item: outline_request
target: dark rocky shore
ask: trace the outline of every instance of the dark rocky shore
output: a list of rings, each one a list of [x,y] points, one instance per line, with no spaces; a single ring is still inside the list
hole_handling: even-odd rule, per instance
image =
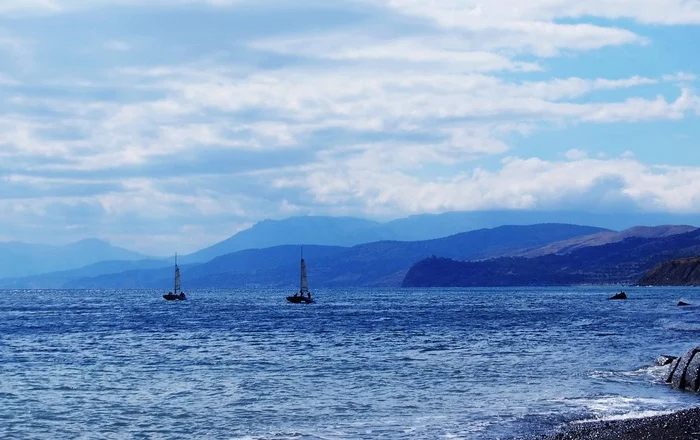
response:
[[[631,419],[572,424],[554,433],[528,437],[527,440],[621,440],[689,440],[693,439],[700,440],[700,407],[669,414],[637,419]]]

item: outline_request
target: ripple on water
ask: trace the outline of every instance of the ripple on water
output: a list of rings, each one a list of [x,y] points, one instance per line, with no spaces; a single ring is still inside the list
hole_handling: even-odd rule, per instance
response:
[[[492,438],[537,431],[574,419],[613,417],[692,406],[694,395],[673,392],[660,381],[661,371],[650,366],[660,352],[679,353],[693,345],[699,323],[694,316],[663,305],[681,293],[677,290],[628,290],[638,298],[622,307],[610,307],[605,289],[570,289],[378,290],[362,292],[367,301],[356,303],[354,290],[317,292],[318,304],[308,308],[285,304],[283,291],[245,292],[248,301],[230,301],[244,292],[191,292],[189,301],[174,305],[161,300],[159,292],[22,291],[0,293],[0,358],[3,362],[3,379],[0,383],[0,438],[93,438],[97,431],[107,438],[252,438],[258,439],[433,438]],[[693,291],[683,291],[682,296],[695,301]],[[668,345],[668,331],[674,332],[673,344]]]

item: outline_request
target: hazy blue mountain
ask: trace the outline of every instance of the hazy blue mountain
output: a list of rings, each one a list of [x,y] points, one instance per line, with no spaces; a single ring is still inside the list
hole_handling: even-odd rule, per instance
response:
[[[700,226],[700,215],[653,214],[643,213],[591,213],[571,211],[537,211],[503,210],[499,211],[455,212],[416,215],[382,223],[353,217],[334,217],[306,216],[277,220],[265,220],[225,240],[182,258],[183,263],[206,262],[218,256],[246,249],[263,248],[292,244],[309,244],[339,246],[348,246],[385,240],[413,241],[434,239],[464,232],[507,225],[527,225],[549,223],[588,225],[617,231],[637,226],[654,226],[662,224],[683,224]]]
[[[700,228],[686,233],[657,237],[631,237],[614,243],[577,249],[567,254],[550,254],[532,258],[520,257],[503,257],[480,261],[457,261],[455,257],[441,258],[429,258],[422,260],[411,267],[403,282],[403,287],[455,287],[595,284],[635,283],[647,271],[662,262],[674,259],[692,257],[700,255]]]
[[[184,263],[209,261],[219,256],[242,250],[265,248],[283,245],[294,244],[342,246],[350,246],[362,243],[395,238],[391,232],[381,228],[381,224],[370,220],[348,217],[301,216],[280,220],[267,220],[259,222],[250,228],[242,231],[225,240],[182,258]]]
[[[242,280],[265,278],[267,273],[280,267],[295,268],[297,274],[286,280],[289,285],[299,278],[298,269],[301,247],[294,244],[269,248],[244,250],[218,257],[207,263],[180,264],[183,289],[240,287],[251,283]],[[63,286],[70,288],[156,288],[169,289],[173,281],[173,264],[169,266],[143,270],[131,270],[120,273],[112,273],[96,276],[81,277],[68,282],[64,282]],[[310,261],[317,261],[338,255],[349,248],[332,246],[305,245],[303,248],[304,258]],[[253,283],[271,285],[275,283]]]
[[[599,246],[612,243],[619,242],[632,237],[655,238],[669,237],[674,235],[686,233],[696,229],[694,226],[682,225],[663,225],[654,227],[644,226],[638,226],[620,231],[605,231],[585,236],[577,237],[548,244],[541,247],[514,252],[511,256],[536,257],[551,254],[566,254],[582,248],[593,246]]]
[[[506,254],[515,250],[533,247],[569,238],[600,232],[600,228],[584,226],[555,224],[542,224],[526,226],[502,226],[497,228],[472,231],[443,238],[413,242],[393,241],[382,241],[348,247],[314,246],[304,246],[304,256],[308,263],[309,281],[315,288],[334,286],[398,286],[412,264],[430,255],[444,255],[462,259],[475,259],[488,258]],[[300,246],[280,246],[271,248],[241,251],[217,258],[207,263],[181,266],[183,288],[235,288],[257,286],[283,286],[293,288],[298,283]],[[171,269],[159,270],[135,271],[74,280],[64,286],[75,288],[168,288],[172,276]]]
[[[14,278],[37,274],[74,269],[102,261],[111,260],[125,260],[130,261],[147,259],[147,257],[139,253],[111,245],[106,241],[95,239],[86,239],[78,242],[62,246],[56,246],[15,242],[0,243],[0,278]]]
[[[0,279],[0,289],[48,289],[61,288],[69,281],[80,278],[96,276],[106,274],[120,273],[131,270],[145,270],[159,268],[173,268],[173,262],[166,260],[136,260],[132,261],[116,260],[114,261],[103,261],[89,265],[76,269],[12,278],[4,278]]]
[[[394,220],[381,225],[399,240],[419,240],[437,238],[434,234],[437,230],[443,236],[484,228],[492,228],[503,225],[526,225],[548,223],[587,225],[618,231],[638,226],[677,225],[691,225],[700,228],[700,215],[686,215],[659,213],[641,213],[637,212],[617,213],[597,213],[574,211],[540,211],[518,210],[500,210],[496,211],[450,212],[439,214],[422,214]]]

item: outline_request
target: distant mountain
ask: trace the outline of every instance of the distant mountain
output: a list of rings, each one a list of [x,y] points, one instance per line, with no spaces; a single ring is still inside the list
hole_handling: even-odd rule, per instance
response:
[[[333,246],[350,246],[384,240],[413,241],[434,239],[464,232],[507,225],[526,225],[550,223],[588,225],[616,231],[637,226],[653,226],[661,224],[686,224],[700,226],[700,215],[681,215],[638,213],[591,213],[572,211],[548,211],[502,210],[498,211],[450,212],[439,214],[421,214],[382,223],[353,217],[332,217],[310,216],[294,217],[281,220],[265,220],[227,239],[192,254],[182,257],[182,263],[207,262],[215,257],[246,249],[264,248],[292,244],[309,244]]]
[[[55,246],[14,242],[0,243],[0,278],[19,277],[43,273],[74,269],[105,260],[125,260],[129,261],[146,259],[147,257],[139,253],[111,245],[106,241],[95,239],[87,239],[63,246]]]
[[[348,217],[336,217],[305,216],[289,218],[282,220],[267,220],[259,222],[250,228],[240,232],[225,240],[182,258],[183,263],[202,262],[209,261],[219,256],[243,250],[265,248],[283,245],[317,245],[348,246],[375,241],[396,238],[391,231],[383,229],[380,223],[363,219]]]
[[[650,285],[661,286],[700,286],[700,257],[680,259],[662,262],[644,274],[644,275],[638,282],[639,285],[646,286]]]
[[[697,228],[693,226],[683,225],[664,225],[654,227],[638,226],[618,232],[614,231],[604,231],[593,234],[556,242],[537,248],[515,252],[510,256],[521,256],[530,258],[550,254],[566,254],[585,247],[596,246],[619,242],[632,237],[657,238],[670,236],[689,232]]]
[[[278,273],[280,266],[293,273],[281,284],[290,285],[297,281],[299,268],[300,246],[287,245],[263,249],[253,249],[240,251],[216,258],[208,263],[196,263],[180,265],[183,289],[241,287],[253,284],[276,285],[283,276]],[[72,288],[169,288],[173,280],[173,266],[142,270],[131,270],[119,273],[112,273],[96,276],[81,277],[64,283],[61,287]],[[310,261],[316,261],[340,254],[349,248],[341,247],[308,245],[303,247],[304,257]],[[274,277],[277,281],[272,282],[267,277]],[[268,281],[261,282],[251,281],[260,279]]]
[[[526,226],[502,226],[497,228],[472,231],[438,239],[411,242],[393,241],[383,241],[348,247],[314,246],[304,246],[304,256],[307,260],[310,284],[315,288],[337,286],[399,286],[409,268],[413,263],[431,255],[445,255],[462,259],[478,259],[499,256],[517,249],[528,248],[577,236],[600,232],[600,228],[584,226],[555,224],[541,224]],[[228,288],[252,286],[296,286],[299,274],[299,246],[282,246],[271,248],[241,251],[217,258],[207,263],[181,266],[182,277],[185,288]],[[150,288],[169,285],[170,270],[150,270],[78,279],[66,283],[65,287],[80,288],[120,288],[137,287]]]
[[[504,257],[481,261],[457,261],[451,258],[431,258],[422,260],[411,267],[402,284],[405,287],[490,286],[552,285],[589,284],[636,283],[643,273],[662,261],[700,255],[700,228],[686,233],[652,238],[636,237],[628,238],[622,241],[599,246],[584,247],[562,255],[552,254],[532,258],[516,257]]]
[[[0,289],[46,289],[63,288],[70,281],[76,279],[101,275],[119,273],[132,270],[146,270],[158,268],[172,268],[172,262],[165,260],[139,260],[129,261],[118,260],[114,261],[104,261],[85,266],[81,268],[22,277],[8,278],[0,279]]]
[[[684,215],[660,213],[645,213],[633,212],[611,213],[596,213],[576,211],[545,211],[523,210],[496,210],[492,211],[450,212],[439,214],[423,214],[395,220],[386,223],[381,226],[388,229],[400,240],[419,240],[437,238],[433,234],[438,231],[444,236],[477,229],[492,228],[503,225],[526,225],[550,223],[588,225],[610,230],[618,231],[638,226],[677,225],[693,225],[700,228],[700,215]]]

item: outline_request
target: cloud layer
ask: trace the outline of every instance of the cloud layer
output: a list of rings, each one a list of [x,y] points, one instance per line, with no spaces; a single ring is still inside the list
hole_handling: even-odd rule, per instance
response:
[[[193,0],[129,1],[22,0],[0,5],[0,91],[4,103],[0,117],[0,238],[50,242],[96,236],[155,255],[190,251],[228,236],[258,220],[300,214],[343,214],[388,218],[415,213],[502,208],[636,209],[700,213],[700,164],[687,158],[700,110],[695,67],[691,61],[659,67],[658,50],[673,32],[693,32],[700,23],[700,2],[648,0],[623,1],[503,0],[486,2],[462,0],[302,1],[290,6],[271,1]],[[623,133],[630,140],[652,125],[670,136],[665,145],[652,145],[642,134],[633,148],[608,142],[605,133]],[[672,46],[663,53],[683,57],[684,47]],[[575,136],[582,131],[598,137]]]

